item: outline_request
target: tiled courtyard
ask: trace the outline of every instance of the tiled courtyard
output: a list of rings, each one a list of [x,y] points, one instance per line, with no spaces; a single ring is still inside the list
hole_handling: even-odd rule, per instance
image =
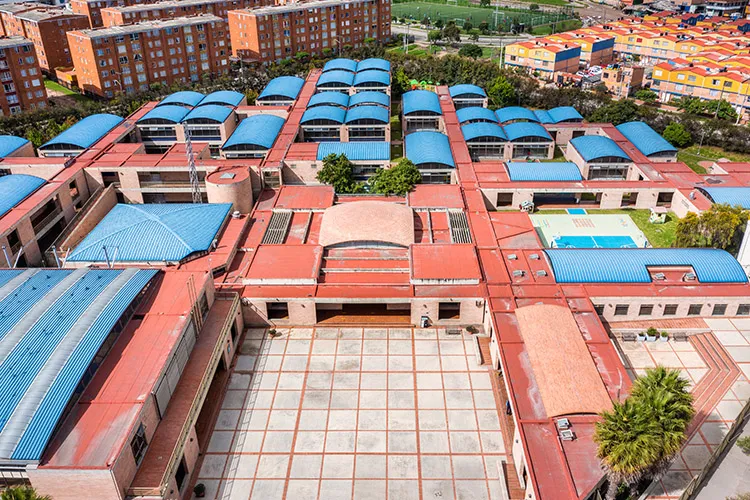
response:
[[[206,485],[208,499],[274,500],[279,499],[409,499],[428,498],[477,500],[500,498],[497,463],[506,456],[489,369],[477,365],[472,337],[446,334],[445,329],[378,328],[294,328],[273,339],[262,329],[248,330],[197,480]]]

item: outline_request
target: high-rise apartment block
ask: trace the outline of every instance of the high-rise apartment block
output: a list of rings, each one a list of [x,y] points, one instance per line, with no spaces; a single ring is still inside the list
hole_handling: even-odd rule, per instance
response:
[[[219,17],[211,15],[199,15],[120,26],[70,32],[68,36],[79,86],[85,92],[109,98],[120,92],[129,93],[146,90],[154,83],[166,85],[199,81],[203,76],[226,74],[229,68],[229,36],[225,21]]]
[[[320,0],[298,4],[292,4],[248,10],[237,10],[229,13],[229,26],[233,55],[245,61],[266,63],[292,57],[301,52],[306,52],[312,55],[319,55],[327,50],[337,50],[347,46],[360,47],[366,39],[386,40],[390,35],[391,8],[390,0]]]
[[[132,5],[108,7],[101,9],[101,19],[104,26],[116,26],[154,20],[187,16],[201,14],[212,14],[227,20],[228,12],[232,10],[261,7],[274,4],[274,0],[169,0],[151,4],[140,3]]]
[[[47,103],[47,96],[45,88],[42,82],[42,76],[38,60],[32,42],[22,37],[14,37],[0,38],[0,115],[16,114],[22,111],[45,107]]]

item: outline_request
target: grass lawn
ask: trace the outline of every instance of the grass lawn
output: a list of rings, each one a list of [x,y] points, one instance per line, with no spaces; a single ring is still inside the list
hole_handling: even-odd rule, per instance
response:
[[[50,90],[61,93],[66,96],[70,96],[78,102],[82,102],[90,100],[89,98],[81,94],[71,90],[51,80],[44,78],[44,84],[47,89]]]
[[[567,161],[562,151],[559,146],[555,146],[553,158],[551,159],[542,159],[539,161],[544,162],[563,162]]]
[[[476,26],[485,21],[493,27],[495,9],[465,6],[449,5],[442,3],[416,2],[392,3],[392,15],[401,18],[410,18],[421,21],[426,15],[433,23],[440,18],[444,21],[459,20],[469,20]],[[542,24],[547,23],[556,18],[556,14],[552,13],[534,12],[524,9],[501,9],[497,11],[503,14],[499,21],[503,22],[503,18],[517,18],[519,22],[523,22],[527,24]],[[528,1],[531,3],[543,3],[553,5],[569,5],[563,0],[541,0],[537,2]]]
[[[568,31],[580,28],[582,26],[582,22],[579,20],[567,20],[556,23],[554,31],[557,33]],[[546,24],[534,27],[531,32],[534,35],[550,35],[553,31],[553,24]]]
[[[698,146],[694,145],[678,151],[678,160],[686,164],[697,173],[701,174],[705,174],[707,170],[698,164],[698,162],[716,160],[721,158],[725,158],[732,161],[743,162],[750,161],[750,155],[746,154],[727,152],[718,147],[710,146],[704,146],[700,148],[700,154],[698,154]]]
[[[638,228],[642,231],[653,247],[663,248],[672,246],[676,237],[676,230],[679,219],[674,213],[668,212],[665,224],[652,224],[649,222],[650,210],[646,209],[627,209],[605,210],[587,209],[587,212],[592,215],[601,214],[620,214],[629,215]]]
[[[446,49],[440,46],[425,47],[415,44],[409,44],[408,47],[408,54],[419,57],[420,56],[425,56],[429,53],[431,54],[435,54]],[[405,53],[403,46],[394,48],[388,49],[389,52],[402,54]]]

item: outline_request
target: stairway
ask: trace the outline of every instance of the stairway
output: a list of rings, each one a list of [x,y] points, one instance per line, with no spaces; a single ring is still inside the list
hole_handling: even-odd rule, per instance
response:
[[[321,267],[319,283],[334,284],[362,284],[401,285],[409,283],[410,267],[408,257],[408,249],[394,248],[338,248],[325,250]]]

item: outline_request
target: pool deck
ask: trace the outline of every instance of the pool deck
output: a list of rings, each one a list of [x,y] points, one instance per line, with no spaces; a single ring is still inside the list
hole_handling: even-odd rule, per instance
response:
[[[643,232],[639,229],[628,215],[610,214],[591,215],[587,214],[580,215],[562,214],[531,214],[530,218],[545,247],[553,247],[552,242],[559,237],[595,237],[599,246],[607,242],[607,237],[630,237],[638,248],[643,248],[647,246],[648,241]],[[618,242],[616,247],[623,246]]]

